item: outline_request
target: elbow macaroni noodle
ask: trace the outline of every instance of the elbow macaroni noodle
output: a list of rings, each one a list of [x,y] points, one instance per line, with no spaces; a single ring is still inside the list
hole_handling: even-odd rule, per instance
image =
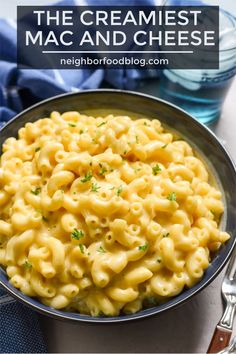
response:
[[[224,208],[220,191],[210,183],[207,170],[203,162],[196,156],[188,143],[175,137],[164,129],[158,120],[141,119],[133,120],[127,116],[109,115],[104,118],[88,116],[74,112],[59,113],[54,111],[51,116],[26,125],[19,130],[19,138],[8,138],[3,145],[0,168],[0,264],[5,268],[11,283],[26,295],[38,297],[43,303],[58,309],[74,310],[93,316],[116,316],[122,313],[133,313],[145,307],[154,306],[178,294],[186,287],[191,287],[200,280],[209,264],[211,254],[231,237],[226,233],[219,230],[218,224]]]

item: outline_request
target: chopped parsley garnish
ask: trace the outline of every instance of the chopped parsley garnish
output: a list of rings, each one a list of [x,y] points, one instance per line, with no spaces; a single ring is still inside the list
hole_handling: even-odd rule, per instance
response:
[[[36,187],[36,189],[35,190],[31,190],[31,193],[35,195],[37,195],[41,193],[41,187]]]
[[[119,186],[117,190],[117,195],[120,196],[120,195],[123,191],[123,187],[121,186]]]
[[[38,147],[36,149],[35,147],[35,152],[37,152],[42,148]]]
[[[144,125],[149,127],[150,127],[150,126],[145,120]]]
[[[93,178],[92,172],[88,172],[81,180],[82,183],[85,183],[91,180],[92,176]]]
[[[157,263],[161,263],[161,259],[159,257],[157,260]]]
[[[33,268],[32,267],[32,264],[26,260],[24,264],[23,263],[24,268],[29,269]]]
[[[100,162],[99,164],[99,168],[100,166],[101,170],[98,175],[102,176],[103,175],[107,172],[107,170]]]
[[[176,199],[177,197],[175,192],[173,192],[169,193],[169,195],[167,197],[168,200],[172,201],[176,201]]]
[[[170,233],[167,233],[163,235],[163,239],[165,237],[169,237]]]
[[[161,170],[160,166],[158,164],[152,168],[153,174],[153,175],[157,175]]]
[[[67,124],[71,127],[75,127],[78,126],[74,123],[69,123]]]
[[[80,238],[84,237],[84,232],[81,230],[77,230],[79,229],[74,228],[74,230],[71,234],[71,238],[77,240],[82,239]]]
[[[99,188],[100,190],[101,187],[97,185],[99,184],[95,183],[92,183],[91,191],[93,192],[97,192]]]
[[[139,142],[139,137],[137,135],[135,137],[137,145]]]
[[[97,251],[101,253],[106,253],[106,250],[101,246],[100,246]]]
[[[84,250],[85,246],[83,244],[79,244],[79,247],[82,254],[84,254]]]
[[[85,132],[81,129],[79,132],[79,134],[83,134]]]
[[[168,144],[165,144],[160,148],[165,149],[166,148]]]
[[[106,315],[101,311],[100,310],[97,316],[98,317],[104,317]]]
[[[106,124],[108,122],[103,121],[105,122],[100,123],[97,127],[100,127]]]
[[[48,218],[47,218],[44,216],[42,216],[43,221],[48,222],[49,221]]]
[[[143,245],[138,247],[139,250],[142,251],[146,251],[148,248],[148,243],[147,243]]]

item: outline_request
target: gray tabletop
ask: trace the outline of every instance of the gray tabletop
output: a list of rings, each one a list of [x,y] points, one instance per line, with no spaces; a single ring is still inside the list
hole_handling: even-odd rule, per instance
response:
[[[223,309],[220,292],[223,271],[214,282],[199,294],[185,304],[175,309],[151,318],[135,322],[109,325],[102,325],[74,324],[54,320],[41,316],[40,319],[47,343],[50,352],[105,353],[119,352],[124,353],[140,352],[147,353],[202,353],[206,352],[208,346],[215,326],[219,320]],[[225,102],[221,118],[214,129],[216,134],[223,142],[236,162],[236,138],[235,134],[236,126],[236,79],[233,84]],[[141,89],[146,92],[155,92],[155,84],[149,84]]]

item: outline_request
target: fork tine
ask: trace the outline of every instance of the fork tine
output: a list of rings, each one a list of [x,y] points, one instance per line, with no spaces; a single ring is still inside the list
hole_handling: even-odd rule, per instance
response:
[[[225,277],[226,277],[231,280],[236,279],[236,261],[235,263],[236,255],[236,247],[235,247],[229,262],[227,268],[225,275]]]

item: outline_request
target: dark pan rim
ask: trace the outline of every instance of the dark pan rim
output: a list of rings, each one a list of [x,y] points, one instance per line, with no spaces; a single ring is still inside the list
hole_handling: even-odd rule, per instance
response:
[[[223,260],[217,267],[209,266],[206,271],[202,279],[195,285],[192,288],[185,290],[175,297],[160,305],[148,309],[142,310],[134,314],[111,317],[96,317],[84,315],[77,313],[67,312],[54,309],[41,303],[36,300],[25,295],[11,285],[3,276],[3,270],[0,271],[0,284],[11,296],[40,313],[59,320],[63,320],[93,323],[117,323],[141,319],[161,313],[181,305],[201,291],[213,281],[225,266],[231,255],[236,243],[235,230],[231,237],[231,244]],[[207,127],[201,123],[184,110],[169,102],[151,95],[137,92],[114,89],[90,89],[92,90],[87,90],[69,93],[66,93],[49,98],[33,105],[15,116],[0,129],[0,133],[5,130],[6,127],[27,113],[51,101],[52,102],[64,97],[80,95],[91,93],[92,94],[115,93],[134,96],[139,96],[145,99],[160,102],[177,110],[188,116],[193,122],[208,133],[211,137],[218,146],[227,160],[228,164],[233,170],[236,178],[236,170],[233,160],[230,155],[213,132]],[[212,273],[208,279],[204,279],[207,271],[211,271]]]

